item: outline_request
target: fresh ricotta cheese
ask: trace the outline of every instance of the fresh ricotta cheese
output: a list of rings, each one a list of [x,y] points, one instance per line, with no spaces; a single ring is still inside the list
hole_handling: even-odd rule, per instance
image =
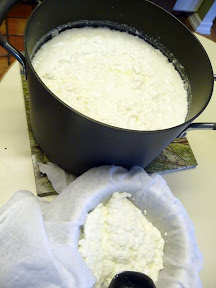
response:
[[[108,287],[113,277],[117,274],[124,271],[135,271],[144,273],[152,278],[155,283],[158,279],[159,272],[163,267],[163,258],[164,241],[158,229],[152,225],[137,207],[128,199],[132,195],[128,193],[123,193],[115,192],[105,206],[102,202],[94,210],[88,214],[83,230],[82,238],[79,242],[79,249],[88,266],[92,270],[96,277],[97,281],[94,287],[99,288],[103,288]]]
[[[177,71],[164,55],[141,38],[126,33],[105,28],[94,28],[86,27],[66,30],[44,44],[38,51],[32,61],[33,67],[47,87],[66,104],[89,117],[112,126],[136,130],[153,130],[169,128],[184,123],[188,109],[187,91],[184,87],[184,83]]]

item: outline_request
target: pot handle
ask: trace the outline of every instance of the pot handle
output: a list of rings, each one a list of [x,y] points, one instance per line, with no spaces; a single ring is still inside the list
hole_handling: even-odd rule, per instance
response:
[[[216,130],[216,123],[212,122],[213,123],[202,123],[198,122],[196,123],[191,123],[187,128],[187,130],[195,130],[200,129],[198,130],[202,129],[207,130],[205,129]]]
[[[25,67],[25,58],[17,49],[7,42],[7,41],[0,33],[0,45],[17,59],[21,64],[24,70],[24,74],[26,70]],[[16,0],[1,0],[0,3],[0,25],[1,25],[4,19],[6,14],[11,7],[18,1]]]
[[[181,138],[186,136],[187,132],[193,130],[216,130],[216,123],[212,122],[211,124],[211,122],[207,123],[198,122],[196,123],[192,123],[183,131],[181,133],[177,138]]]

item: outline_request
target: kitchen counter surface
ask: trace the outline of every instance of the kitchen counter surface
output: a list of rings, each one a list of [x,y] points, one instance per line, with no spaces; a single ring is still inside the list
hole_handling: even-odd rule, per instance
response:
[[[216,186],[215,182],[216,168],[216,131],[204,131],[199,130],[188,132],[187,137],[197,160],[198,166],[195,168],[163,174],[173,194],[182,202],[195,226],[196,234],[199,247],[204,257],[204,266],[200,274],[203,287],[216,288],[215,267],[215,262],[216,254],[215,250],[216,236],[216,227],[215,223],[216,217]],[[8,71],[0,83],[0,207],[18,190],[28,190],[36,195],[36,190],[27,126],[19,64],[16,62]],[[208,106],[202,114],[195,121],[216,122],[216,89],[214,89],[213,96]],[[201,36],[197,35],[209,55],[215,74],[216,72],[216,44],[213,42]],[[51,201],[54,196],[46,198]]]

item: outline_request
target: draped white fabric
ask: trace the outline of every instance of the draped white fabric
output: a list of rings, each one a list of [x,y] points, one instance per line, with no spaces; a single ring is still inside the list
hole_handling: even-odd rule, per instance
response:
[[[104,166],[91,169],[77,178],[67,174],[57,166],[50,163],[46,165],[41,164],[40,168],[42,172],[47,174],[54,187],[60,194],[51,203],[34,196],[30,191],[18,191],[0,210],[0,288],[34,287],[41,288],[52,288],[56,287],[67,288],[92,288],[95,282],[95,278],[92,272],[87,266],[78,250],[78,244],[81,227],[84,223],[88,212],[95,208],[100,202],[105,201],[116,191],[132,193],[131,201],[142,211],[147,210],[147,217],[161,232],[165,239],[164,262],[164,268],[160,273],[156,288],[197,288],[202,287],[198,274],[202,264],[202,256],[196,242],[194,227],[181,203],[174,197],[162,176],[155,174],[149,176],[141,167],[134,167],[129,171],[121,167],[113,166]]]

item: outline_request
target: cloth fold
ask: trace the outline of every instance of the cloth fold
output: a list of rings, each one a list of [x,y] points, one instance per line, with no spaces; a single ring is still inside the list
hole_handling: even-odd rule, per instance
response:
[[[50,203],[36,197],[29,191],[18,191],[0,210],[0,288],[7,288],[31,287],[44,288],[63,287],[68,288],[90,288],[94,286],[95,277],[84,261],[78,250],[78,244],[81,227],[84,223],[88,213],[92,210],[101,202],[105,202],[115,191],[132,193],[131,201],[140,209],[147,212],[147,217],[160,231],[166,242],[164,253],[164,268],[160,273],[156,288],[200,288],[201,284],[198,273],[202,265],[202,256],[197,246],[194,228],[182,204],[174,197],[162,176],[157,174],[150,176],[140,167],[135,167],[129,170],[116,166],[104,166],[91,169],[76,179],[66,173],[57,166],[52,163],[40,166],[41,171],[47,175],[60,194]]]

